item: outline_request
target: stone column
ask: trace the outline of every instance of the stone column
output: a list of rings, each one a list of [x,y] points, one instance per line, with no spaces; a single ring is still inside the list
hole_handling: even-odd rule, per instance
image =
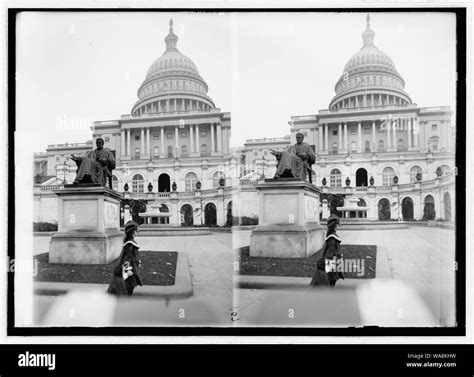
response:
[[[194,142],[193,131],[194,125],[192,124],[189,125],[190,137],[190,152],[193,153],[194,151]]]
[[[395,120],[394,118],[392,125],[393,131],[392,136],[393,134],[393,148],[397,148],[397,135],[396,133],[399,122],[399,120],[397,117]]]
[[[150,135],[150,129],[148,126],[146,129],[146,152],[147,150],[146,154],[150,154],[151,156],[150,146],[151,148]]]
[[[218,123],[217,126],[217,152],[222,152],[222,128],[220,123]]]
[[[127,150],[127,156],[130,156],[131,154],[131,140],[130,142],[131,138],[130,129],[127,129],[127,138],[126,136],[127,142],[127,147],[126,152]]]
[[[376,148],[376,122],[374,121],[372,121],[372,148]]]
[[[169,112],[170,110],[170,102],[168,98],[166,101],[166,112]]]
[[[342,139],[342,126],[340,122],[338,126],[339,143],[339,150],[345,149],[343,148]]]
[[[442,150],[446,148],[446,136],[445,127],[445,123],[444,121],[440,121],[440,140],[441,138],[440,149]]]
[[[158,113],[162,112],[161,103],[161,101],[157,101],[157,109]]]
[[[215,152],[215,146],[214,148],[215,143],[214,128],[214,124],[211,123],[210,125],[211,137],[211,152]]]
[[[179,155],[179,134],[178,126],[175,126],[175,150],[175,154],[178,153]],[[177,151],[176,153],[176,149],[178,151],[178,152]]]
[[[161,126],[160,128],[160,132],[161,148],[161,154],[164,158],[165,154],[164,137],[164,126]]]
[[[409,118],[406,123],[407,125],[407,144],[408,148],[411,148],[412,146],[412,127],[411,122],[413,118]]]
[[[125,147],[125,130],[122,129],[121,132],[121,155],[123,158],[126,154]]]
[[[360,152],[362,149],[362,134],[361,127],[361,123],[359,120],[358,125],[358,151]]]
[[[200,145],[199,124],[197,124],[195,125],[196,143],[196,152],[200,153]]]
[[[325,145],[325,149],[326,151],[330,150],[328,148],[328,133],[329,129],[328,128],[328,124],[325,124],[325,139],[324,141]]]
[[[140,130],[140,134],[141,150],[141,154],[145,154],[145,141],[144,132],[144,128],[141,128]]]
[[[414,147],[418,147],[419,145],[419,129],[417,124],[416,123],[416,119],[417,118],[413,117],[411,119],[412,126],[413,144]]]
[[[323,125],[321,124],[319,124],[318,131],[319,144],[318,147],[319,152],[322,152],[324,150],[323,145]]]
[[[392,122],[390,118],[388,118],[386,122],[387,132],[386,134],[387,138],[387,148],[391,148],[391,132]]]
[[[344,123],[344,150],[348,150],[348,145],[347,128],[347,123]]]

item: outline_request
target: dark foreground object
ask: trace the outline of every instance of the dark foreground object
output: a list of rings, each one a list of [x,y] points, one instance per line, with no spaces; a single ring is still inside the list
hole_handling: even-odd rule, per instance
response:
[[[319,252],[308,258],[282,258],[260,257],[249,257],[249,247],[244,247],[237,250],[240,269],[238,274],[243,275],[278,276],[297,277],[313,277],[316,268],[316,264],[321,256]],[[344,260],[349,260],[364,261],[363,276],[355,271],[344,271],[345,278],[352,279],[371,279],[375,278],[376,261],[377,246],[373,245],[341,245],[341,250]]]
[[[89,265],[49,263],[48,253],[43,253],[34,257],[38,262],[38,274],[34,281],[49,282],[82,283],[109,284],[112,278],[113,270],[118,260],[116,260],[104,265]],[[176,272],[177,252],[162,252],[140,251],[140,257],[142,264],[141,276],[144,285],[174,285]]]

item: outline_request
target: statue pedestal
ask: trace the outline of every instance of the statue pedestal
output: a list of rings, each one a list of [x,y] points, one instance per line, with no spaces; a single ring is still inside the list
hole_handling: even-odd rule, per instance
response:
[[[308,182],[293,178],[266,179],[264,183],[256,186],[259,193],[259,224],[252,232],[250,242],[250,257],[258,257],[306,258],[314,254],[322,247],[324,240],[324,228],[319,224],[320,202],[320,190]]]
[[[120,230],[120,207],[121,195],[111,189],[95,184],[82,184],[78,185],[67,185],[62,189],[55,191],[59,198],[59,209],[58,232],[52,236],[49,249],[49,263],[98,264],[105,264],[117,258],[120,254],[122,247],[123,234]]]

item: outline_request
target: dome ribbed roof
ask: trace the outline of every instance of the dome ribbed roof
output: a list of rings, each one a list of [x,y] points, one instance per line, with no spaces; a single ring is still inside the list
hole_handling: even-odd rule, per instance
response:
[[[391,58],[384,52],[375,46],[374,41],[375,34],[370,25],[370,16],[367,14],[367,19],[366,28],[362,34],[363,44],[360,50],[351,57],[345,65],[343,73],[337,82],[335,88],[336,95],[331,101],[329,108],[336,106],[340,101],[351,97],[365,94],[369,91],[374,94],[393,95],[401,98],[405,101],[412,102],[404,90],[405,83],[403,79],[396,69],[395,65]]]
[[[138,90],[137,94],[139,99],[132,110],[132,114],[140,110],[140,108],[154,102],[166,99],[168,100],[173,99],[180,101],[197,101],[205,107],[215,108],[212,99],[207,96],[208,85],[200,75],[198,69],[191,59],[180,52],[177,48],[178,37],[173,30],[173,22],[171,19],[169,33],[165,38],[166,49],[164,53],[152,63],[147,72],[145,79]]]

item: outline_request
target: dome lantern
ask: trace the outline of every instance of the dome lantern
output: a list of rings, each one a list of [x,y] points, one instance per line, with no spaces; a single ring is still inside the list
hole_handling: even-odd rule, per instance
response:
[[[165,37],[166,49],[167,51],[172,50],[177,50],[177,44],[178,38],[176,34],[174,34],[173,29],[173,21],[174,20],[170,19],[169,24],[170,28],[169,29],[169,34]]]
[[[371,15],[367,14],[366,21],[366,30],[362,33],[363,43],[363,47],[372,46],[374,46],[374,41],[375,33],[370,27],[370,16]]]

